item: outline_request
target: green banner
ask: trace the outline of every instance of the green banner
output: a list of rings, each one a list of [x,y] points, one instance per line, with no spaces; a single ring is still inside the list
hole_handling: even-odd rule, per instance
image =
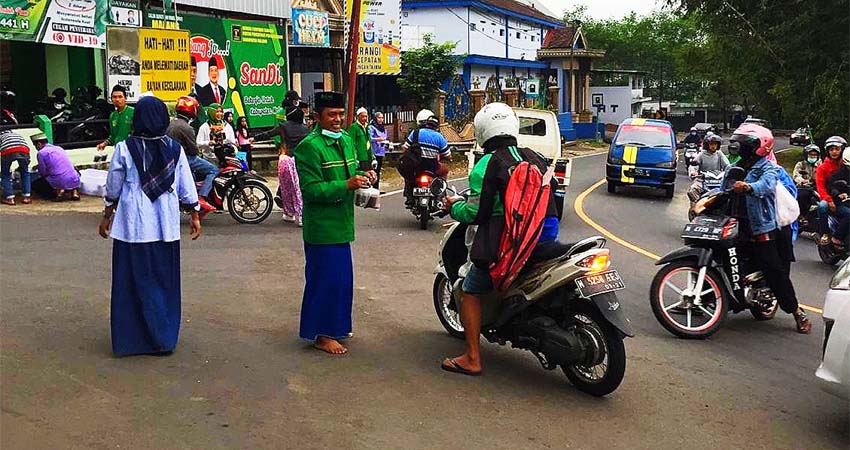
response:
[[[59,45],[101,48],[105,48],[105,31],[108,20],[108,3],[104,1],[90,0],[0,0],[0,39],[32,41]]]
[[[276,122],[274,115],[279,109],[288,86],[285,28],[272,23],[186,15],[175,16],[158,12],[146,14],[145,25],[161,28],[178,28],[190,31],[190,53],[192,60],[191,77],[191,93],[204,105],[219,103],[239,117],[246,116],[250,128],[274,126]]]

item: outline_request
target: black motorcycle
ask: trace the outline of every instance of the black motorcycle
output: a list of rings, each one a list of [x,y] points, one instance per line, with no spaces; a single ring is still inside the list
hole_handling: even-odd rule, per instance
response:
[[[214,153],[220,169],[213,182],[213,189],[207,197],[208,202],[220,212],[226,208],[234,220],[244,224],[259,224],[271,215],[273,208],[273,197],[270,189],[266,186],[267,180],[261,176],[247,170],[243,162],[235,156],[235,147],[228,143],[215,143],[210,147]],[[199,191],[203,184],[203,180],[196,180],[196,186]]]
[[[428,228],[428,223],[437,214],[442,211],[444,206],[443,199],[438,193],[441,187],[446,185],[446,181],[440,177],[431,172],[422,172],[415,177],[415,183],[411,192],[411,196],[406,204],[406,208],[410,210],[419,223],[420,229],[424,230]]]
[[[778,302],[775,295],[767,285],[762,272],[753,267],[748,254],[747,240],[739,239],[739,220],[735,217],[743,217],[746,213],[743,196],[734,193],[730,190],[717,189],[704,196],[695,207],[697,216],[685,226],[682,235],[685,246],[661,258],[656,264],[663,266],[654,277],[650,289],[650,302],[655,317],[666,330],[679,337],[703,339],[709,337],[719,329],[729,310],[736,313],[749,309],[756,320],[771,320],[778,310]],[[727,175],[733,180],[743,180],[745,173],[742,168],[733,167]]]

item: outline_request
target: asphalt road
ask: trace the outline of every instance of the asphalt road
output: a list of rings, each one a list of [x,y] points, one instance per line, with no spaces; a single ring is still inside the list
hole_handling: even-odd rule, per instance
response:
[[[109,328],[110,243],[96,236],[97,215],[20,216],[0,213],[3,264],[0,310],[0,444],[3,449],[231,449],[235,448],[306,449],[605,449],[848,448],[848,404],[817,389],[814,373],[820,354],[822,326],[814,314],[815,330],[809,337],[795,334],[790,316],[759,324],[743,314],[731,317],[715,338],[701,342],[677,340],[657,325],[648,305],[648,286],[656,268],[648,258],[612,243],[613,262],[629,286],[619,295],[639,334],[627,341],[628,369],[620,389],[605,399],[592,398],[573,389],[560,371],[545,372],[530,354],[485,343],[485,376],[471,379],[438,370],[441,358],[461,353],[462,343],[445,335],[432,309],[431,288],[441,227],[421,232],[396,195],[384,199],[382,211],[358,211],[358,239],[355,245],[355,333],[348,356],[334,358],[315,351],[296,338],[303,281],[303,253],[299,230],[278,220],[279,214],[258,226],[241,226],[222,214],[207,220],[200,241],[183,240],[183,326],[177,351],[172,356],[115,358],[110,355]],[[611,196],[598,189],[586,197],[584,208],[596,222],[635,244],[659,254],[676,247],[686,208],[682,182],[672,202],[643,193]],[[603,157],[577,159],[561,234],[566,241],[596,233],[570,209],[576,196],[604,176]],[[817,262],[812,245],[801,241],[793,278],[805,302],[820,307],[831,271]]]

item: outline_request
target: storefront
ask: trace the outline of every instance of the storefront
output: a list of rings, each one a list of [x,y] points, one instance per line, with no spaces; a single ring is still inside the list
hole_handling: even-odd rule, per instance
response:
[[[293,89],[299,92],[303,99],[311,104],[315,92],[344,89],[344,49],[345,23],[342,4],[337,0],[291,0],[292,16],[289,29],[290,78]]]

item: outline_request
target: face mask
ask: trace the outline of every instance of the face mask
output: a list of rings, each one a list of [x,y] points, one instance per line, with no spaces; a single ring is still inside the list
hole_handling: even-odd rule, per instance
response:
[[[808,158],[807,161],[811,164],[815,164],[818,160],[818,158]]]
[[[340,139],[342,135],[342,132],[333,132],[329,130],[323,128],[321,132],[325,136],[330,138],[336,140]]]

